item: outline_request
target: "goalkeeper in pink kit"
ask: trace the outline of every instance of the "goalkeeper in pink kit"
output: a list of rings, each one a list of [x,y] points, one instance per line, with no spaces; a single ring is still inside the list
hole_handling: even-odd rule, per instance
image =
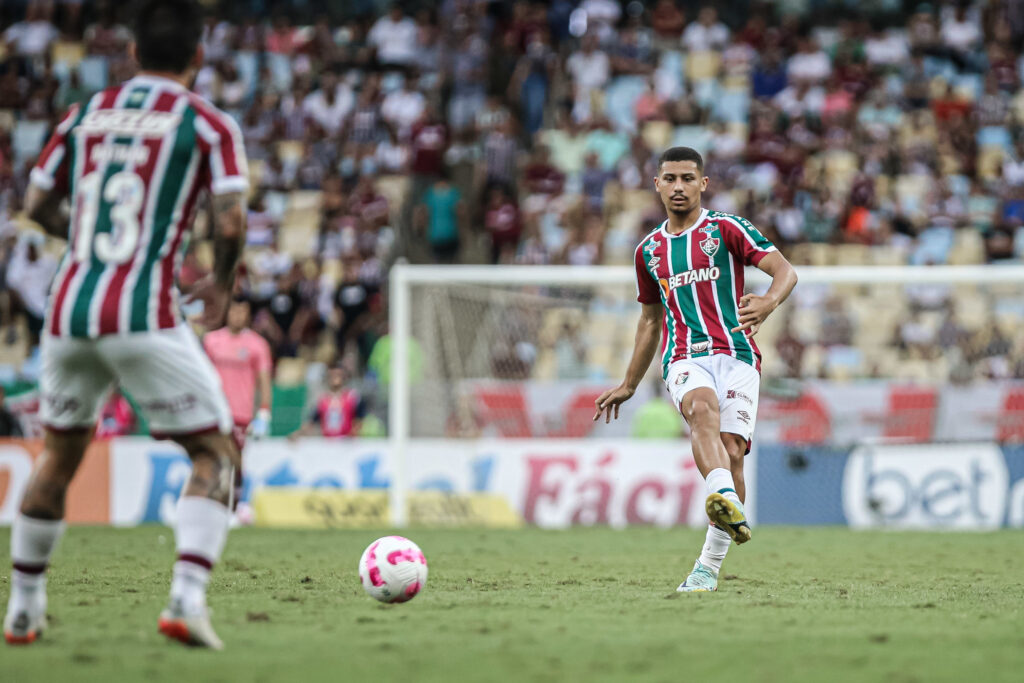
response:
[[[268,434],[270,421],[272,357],[269,345],[262,336],[248,328],[250,317],[250,304],[244,300],[235,300],[229,307],[226,326],[205,335],[203,345],[221,379],[234,424],[234,436],[240,450],[244,447],[245,438],[248,433],[258,440]]]

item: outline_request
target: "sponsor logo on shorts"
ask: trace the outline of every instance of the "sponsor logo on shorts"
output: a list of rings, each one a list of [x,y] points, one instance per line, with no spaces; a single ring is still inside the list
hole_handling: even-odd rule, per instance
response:
[[[738,418],[745,423],[749,425],[751,419],[749,413],[743,410],[739,410],[737,413]]]
[[[675,385],[682,385],[686,383],[689,377],[689,371],[683,371],[676,377],[675,381]]]
[[[198,403],[198,398],[192,394],[187,394],[165,399],[157,399],[147,402],[140,402],[140,407],[147,411],[171,413],[172,414],[186,412],[196,407]]]
[[[744,392],[736,390],[728,389],[726,397],[728,399],[739,399],[745,401],[752,406],[753,402],[750,396]]]
[[[76,398],[69,396],[65,396],[50,394],[46,394],[42,396],[42,400],[46,405],[52,415],[57,416],[67,413],[73,413],[80,409],[81,404]]]
[[[711,347],[711,341],[702,341],[690,345],[690,351],[693,353],[702,353],[709,350]]]

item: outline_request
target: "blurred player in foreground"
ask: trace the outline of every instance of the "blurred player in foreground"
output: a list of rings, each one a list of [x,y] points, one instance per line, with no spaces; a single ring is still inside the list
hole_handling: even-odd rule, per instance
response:
[[[187,89],[204,58],[199,45],[203,17],[196,2],[188,0],[144,0],[137,8],[135,53],[142,68],[138,76],[93,96],[85,105],[72,107],[47,144],[31,174],[25,211],[51,234],[68,238],[69,244],[51,288],[42,341],[41,419],[45,427],[45,448],[31,476],[11,531],[12,589],[3,627],[8,644],[32,644],[46,627],[46,566],[62,532],[66,492],[93,434],[101,401],[115,384],[133,395],[156,437],[174,439],[192,459],[192,472],[178,503],[175,527],[177,554],[168,606],[159,617],[158,628],[166,636],[190,644],[221,649],[208,617],[205,586],[226,542],[235,468],[240,467],[240,454],[231,437],[232,418],[217,374],[179,310],[176,279],[198,199],[204,192],[212,195],[214,256],[213,274],[192,291],[205,305],[202,323],[210,329],[221,326],[233,287],[237,265],[245,240],[244,196],[249,183],[240,130],[229,117]],[[61,212],[63,198],[70,197],[70,216]]]
[[[718,575],[731,542],[744,543],[752,537],[743,506],[745,495],[743,462],[753,436],[760,382],[760,351],[752,338],[768,315],[786,299],[798,280],[794,268],[747,219],[703,208],[700,201],[708,183],[701,155],[691,148],[673,147],[660,157],[655,185],[667,210],[667,220],[646,236],[635,249],[638,301],[643,305],[633,353],[623,384],[599,395],[594,419],[618,417],[619,405],[632,397],[647,371],[665,327],[666,337],[662,359],[663,377],[674,404],[689,425],[694,459],[707,484],[706,512],[711,522],[703,549],[688,578],[677,588],[681,592],[717,591]],[[754,265],[774,278],[765,295],[744,294],[744,265]]]

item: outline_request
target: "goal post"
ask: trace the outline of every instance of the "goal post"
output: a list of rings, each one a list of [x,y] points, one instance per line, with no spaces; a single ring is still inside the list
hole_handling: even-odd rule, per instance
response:
[[[639,308],[635,301],[635,272],[632,266],[434,266],[397,264],[391,269],[389,282],[390,382],[388,389],[388,436],[392,459],[389,507],[395,527],[406,526],[409,459],[422,441],[443,438],[529,438],[538,434],[560,438],[579,438],[584,401],[578,394],[567,414],[516,415],[480,430],[471,406],[458,415],[466,387],[548,378],[525,389],[539,394],[545,406],[565,386],[576,380],[613,385],[628,359]],[[817,291],[810,304],[787,304],[793,313],[772,315],[771,325],[830,325],[829,301],[845,308],[853,327],[842,347],[883,367],[852,373],[853,381],[929,381],[929,361],[949,372],[949,358],[911,360],[905,369],[886,338],[886,330],[898,329],[903,315],[923,318],[922,327],[933,330],[952,310],[968,330],[998,324],[1012,330],[1016,320],[1024,323],[1024,265],[965,265],[961,266],[798,266],[799,283],[793,297]],[[764,292],[771,279],[756,268],[746,268],[747,291]],[[835,420],[830,428],[855,434],[862,425]],[[774,359],[767,366],[776,381],[791,379]],[[905,303],[932,300],[945,291],[945,308]],[[778,331],[764,330],[757,336],[764,352]],[[591,438],[629,438],[629,434],[597,431]],[[791,430],[771,430],[772,438],[786,439]],[[583,355],[589,361],[567,371]],[[422,381],[414,397],[413,382]],[[506,399],[492,396],[496,406]],[[1020,344],[1011,334],[1008,344]],[[550,339],[564,333],[553,346]]]

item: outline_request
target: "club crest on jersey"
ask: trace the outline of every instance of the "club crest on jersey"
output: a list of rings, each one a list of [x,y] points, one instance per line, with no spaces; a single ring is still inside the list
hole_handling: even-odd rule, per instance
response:
[[[709,257],[713,257],[720,245],[720,239],[709,236],[704,240],[699,243],[702,251]]]

